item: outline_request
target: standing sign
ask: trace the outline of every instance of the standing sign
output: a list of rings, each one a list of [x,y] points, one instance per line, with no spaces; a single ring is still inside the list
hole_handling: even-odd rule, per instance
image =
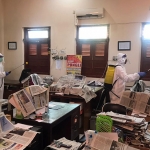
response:
[[[67,74],[81,74],[82,60],[82,55],[67,55]]]

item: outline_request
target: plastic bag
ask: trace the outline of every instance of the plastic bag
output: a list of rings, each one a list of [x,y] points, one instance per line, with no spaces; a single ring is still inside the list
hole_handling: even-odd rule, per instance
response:
[[[129,89],[133,92],[144,92],[145,90],[146,84],[142,81],[144,80],[140,80],[136,81],[132,87],[132,88]]]

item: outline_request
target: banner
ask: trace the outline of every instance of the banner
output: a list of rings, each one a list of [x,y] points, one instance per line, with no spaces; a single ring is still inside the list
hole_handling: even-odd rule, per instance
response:
[[[67,55],[67,74],[81,74],[82,60],[82,55]]]

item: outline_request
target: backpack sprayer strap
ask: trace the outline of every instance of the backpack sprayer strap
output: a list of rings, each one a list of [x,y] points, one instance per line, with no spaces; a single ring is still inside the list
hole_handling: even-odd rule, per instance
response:
[[[119,96],[114,93],[115,92],[109,91],[112,92],[117,98],[121,98]]]
[[[2,81],[0,87],[0,89],[3,85],[4,79],[3,77],[1,80]]]
[[[115,81],[112,86],[113,87],[118,80],[120,78],[118,77]],[[110,93],[111,91],[116,97],[120,98],[118,95],[113,92],[112,91],[111,89]]]

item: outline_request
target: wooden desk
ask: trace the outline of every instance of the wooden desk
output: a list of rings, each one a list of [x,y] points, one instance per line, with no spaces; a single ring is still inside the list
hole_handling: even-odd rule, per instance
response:
[[[8,99],[9,95],[10,95],[18,91],[22,88],[22,84],[18,81],[20,80],[4,80],[4,93],[3,97],[4,99]]]
[[[43,128],[43,135],[44,139],[43,144],[44,147],[43,148],[50,144],[55,138],[56,140],[60,138],[65,137],[68,139],[72,140],[80,138],[79,137],[79,123],[80,105],[78,104],[73,104],[65,103],[55,102],[56,105],[60,105],[64,107],[57,110],[49,109],[49,114],[50,118],[49,121],[38,122],[34,120],[28,119],[19,119],[13,118],[13,121],[15,121],[15,123],[21,123],[31,125],[42,126]]]
[[[84,99],[82,97],[74,95],[62,95],[64,96],[60,95],[56,95],[55,93],[50,93],[49,101],[65,102],[67,103],[72,102],[82,104],[82,109],[83,107],[82,113],[80,113],[80,133],[82,133],[83,135],[84,131],[91,129],[90,128],[90,118],[92,114],[92,110],[95,109],[96,109],[97,106],[100,98],[101,92],[102,87],[95,87],[93,86],[94,91],[97,95],[97,97],[92,99],[90,102],[86,103]]]

